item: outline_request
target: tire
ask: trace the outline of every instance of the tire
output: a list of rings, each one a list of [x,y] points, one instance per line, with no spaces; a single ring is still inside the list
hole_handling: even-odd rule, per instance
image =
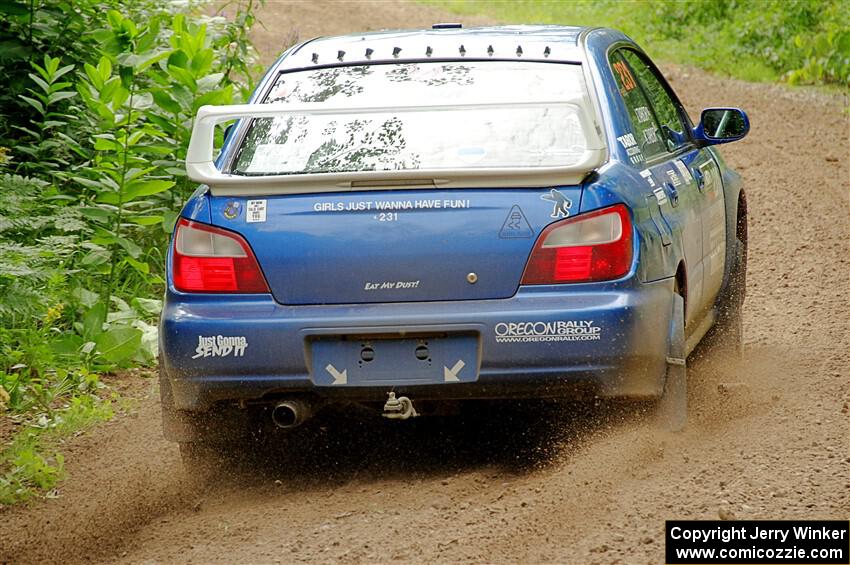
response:
[[[685,304],[684,299],[678,292],[674,292],[670,333],[670,343],[666,360],[666,374],[662,397],[656,402],[655,415],[658,427],[664,430],[672,432],[679,432],[684,428],[687,422],[687,363],[685,353],[685,334],[684,330]]]
[[[170,441],[181,442],[191,442],[203,438],[202,418],[195,414],[175,408],[170,380],[164,372],[160,364],[159,375],[161,406],[162,428],[164,437]]]

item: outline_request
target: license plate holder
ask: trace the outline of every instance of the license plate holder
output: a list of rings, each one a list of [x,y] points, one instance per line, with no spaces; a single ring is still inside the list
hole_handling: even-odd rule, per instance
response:
[[[310,343],[312,380],[317,386],[376,386],[446,384],[477,381],[478,372],[478,337],[474,335],[454,335],[450,336],[391,338],[349,337],[330,339],[324,338]]]

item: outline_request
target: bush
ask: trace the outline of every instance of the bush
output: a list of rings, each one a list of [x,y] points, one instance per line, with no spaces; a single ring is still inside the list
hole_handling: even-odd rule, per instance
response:
[[[463,14],[482,13],[510,22],[532,22],[615,27],[627,33],[659,59],[690,64],[752,80],[785,80],[795,83],[850,85],[850,30],[847,25],[847,0],[670,0],[639,0],[631,3],[618,0],[572,0],[568,2],[545,2],[538,0],[515,0],[511,2],[495,2],[491,0],[424,0]]]
[[[686,2],[656,2],[650,31],[658,37],[686,40],[699,29],[701,37],[717,37],[729,44],[732,55],[737,59],[758,58],[784,78],[793,82],[850,84],[850,30],[846,30],[847,4],[839,0],[763,0],[756,2],[737,0],[693,0]]]
[[[0,307],[0,410],[42,429],[69,429],[91,414],[103,415],[98,372],[156,362],[156,321],[161,305],[165,249],[178,212],[194,188],[185,176],[183,164],[195,114],[203,104],[229,104],[245,98],[252,91],[256,62],[248,36],[257,0],[240,0],[227,5],[234,19],[205,15],[205,3],[163,2],[156,0],[0,0],[0,78],[4,83],[0,101]],[[19,499],[32,488],[47,488],[62,476],[61,458],[40,456],[40,440],[34,439],[0,455],[0,500]]]
[[[78,364],[89,370],[151,362],[155,355],[155,321],[163,282],[164,250],[177,213],[192,189],[182,168],[194,116],[200,105],[233,103],[252,89],[252,48],[246,36],[256,2],[249,0],[236,3],[235,23],[201,13],[197,7],[151,0],[19,1],[0,2],[0,29],[4,34],[0,77],[6,77],[10,86],[1,96],[6,119],[0,121],[0,169],[8,172],[0,181],[0,231],[3,256],[0,260],[0,315],[5,322],[0,345],[6,353],[6,368],[23,364],[31,374],[43,373],[45,364]]]

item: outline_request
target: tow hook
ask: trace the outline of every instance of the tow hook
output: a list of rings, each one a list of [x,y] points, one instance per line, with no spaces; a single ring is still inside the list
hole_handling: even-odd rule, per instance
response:
[[[409,418],[418,416],[411,400],[403,395],[397,399],[394,392],[389,392],[387,401],[384,406],[383,417],[390,419],[394,419],[405,420]]]

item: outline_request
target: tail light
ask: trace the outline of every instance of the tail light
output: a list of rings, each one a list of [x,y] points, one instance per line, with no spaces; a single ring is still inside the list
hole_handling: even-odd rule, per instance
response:
[[[269,289],[252,250],[244,238],[237,234],[212,226],[181,218],[177,223],[172,258],[172,276],[175,288],[183,292],[254,293],[268,293]]]
[[[616,279],[626,274],[631,267],[633,251],[632,225],[628,211],[624,205],[619,204],[614,206],[567,219],[550,225],[540,235],[531,254],[522,279],[522,284],[550,284],[588,282]]]

